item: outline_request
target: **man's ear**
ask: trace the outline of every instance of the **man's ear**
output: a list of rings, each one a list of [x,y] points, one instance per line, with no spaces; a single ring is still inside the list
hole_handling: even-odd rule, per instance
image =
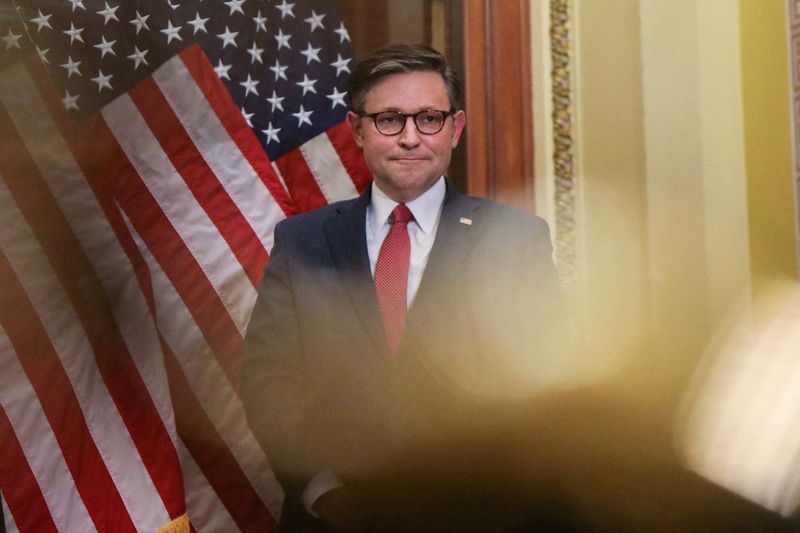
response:
[[[347,116],[347,121],[350,127],[352,134],[357,146],[361,149],[363,145],[362,124],[360,117],[352,111],[348,111]]]
[[[464,110],[459,110],[454,114],[452,119],[454,127],[453,131],[453,135],[451,144],[452,148],[456,148],[460,137],[466,124],[466,118]]]

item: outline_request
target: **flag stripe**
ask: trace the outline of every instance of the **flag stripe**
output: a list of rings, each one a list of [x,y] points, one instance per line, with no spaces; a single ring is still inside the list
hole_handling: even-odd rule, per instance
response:
[[[234,532],[238,530],[238,526],[213,489],[206,481],[204,474],[182,442],[179,445],[179,451],[186,480],[187,496],[187,511],[190,517],[191,525],[190,531],[199,533]]]
[[[16,353],[4,329],[0,325],[0,364],[4,370],[0,373],[0,462],[3,475],[0,475],[0,487],[14,509],[16,522],[29,531],[95,531],[94,525],[81,499],[52,429],[43,411],[42,406],[23,369]]]
[[[95,248],[96,255],[110,258],[109,244],[115,242],[112,235],[95,246],[91,243],[106,226],[105,219],[73,160],[65,157],[68,152],[61,139],[51,134],[57,130],[46,114],[36,114],[35,110],[42,106],[30,106],[21,114],[5,87],[1,87],[0,96],[12,112],[11,117],[0,112],[0,119],[10,119],[18,126],[20,134],[36,152],[30,154],[20,140],[12,137],[11,123],[7,121],[4,136],[13,147],[17,161],[3,163],[8,190],[17,201],[38,238],[77,317],[85,332],[101,376],[135,447],[146,473],[126,467],[124,487],[129,486],[131,492],[121,494],[125,500],[142,501],[153,507],[149,510],[150,520],[164,518],[156,513],[160,503],[168,507],[169,514],[162,523],[184,513],[184,508],[178,458],[173,442],[136,366],[114,317],[114,311],[103,286],[84,250]],[[81,242],[71,228],[88,229],[88,237]],[[162,501],[150,500],[149,488],[154,485]],[[63,229],[58,235],[49,230],[54,224]],[[53,149],[57,149],[57,160],[51,156]],[[57,193],[54,197],[48,185]]]
[[[282,492],[272,472],[263,451],[250,430],[244,417],[244,411],[237,393],[225,379],[211,350],[200,334],[185,304],[177,295],[168,278],[140,239],[135,230],[131,229],[134,238],[139,243],[142,255],[149,265],[156,303],[157,320],[166,343],[180,365],[198,401],[258,494],[276,517],[280,508]]]
[[[85,145],[81,141],[81,135],[86,136],[75,124],[66,120],[57,120],[57,124],[81,168],[90,181],[110,187],[122,210],[129,214],[132,225],[136,227],[150,250],[159,260],[180,296],[187,304],[205,337],[218,354],[237,354],[241,345],[241,336],[213,287],[198,264],[135,171],[120,147],[113,142],[113,136],[100,116],[92,116],[80,123],[90,136]],[[220,358],[220,363],[232,384],[238,383],[238,361],[236,357]],[[107,163],[100,169],[94,162],[96,155],[85,147],[102,143],[106,148],[107,153],[101,155]],[[103,169],[107,167],[116,170],[115,179],[110,182]]]
[[[252,129],[242,126],[243,118],[222,81],[213,71],[213,67],[199,46],[190,46],[180,54],[186,67],[205,97],[207,104],[211,106],[231,140],[238,146],[240,151],[263,182],[273,199],[281,209],[286,217],[295,213],[295,207],[286,190],[278,180],[272,167]],[[195,114],[197,109],[192,109],[189,114]],[[267,233],[271,235],[271,228]],[[271,245],[266,248],[271,249]]]
[[[99,302],[87,300],[88,295],[97,295],[91,272],[82,268],[85,258],[75,251],[79,246],[42,179],[26,148],[13,132],[11,119],[0,105],[0,136],[6,149],[0,155],[0,170],[6,183],[0,190],[0,210],[5,231],[0,236],[5,252],[15,263],[31,303],[37,306],[44,326],[70,378],[64,386],[74,388],[93,436],[111,430],[117,439],[99,439],[99,451],[109,462],[107,471],[121,491],[116,495],[131,503],[144,501],[152,506],[151,517],[163,503],[152,496],[152,482],[142,466],[129,435],[104,382],[100,371],[121,371],[118,361],[109,355],[122,357],[122,353],[100,355],[92,347],[106,348],[98,336],[115,327],[94,308]],[[42,376],[43,381],[36,391],[48,390],[47,376]],[[76,470],[82,462],[86,458],[78,458],[70,467]],[[43,252],[36,244],[40,239],[46,244]],[[143,523],[147,523],[143,510],[138,510]],[[47,261],[51,261],[59,270],[57,275]],[[106,479],[96,484],[102,490]],[[101,509],[97,508],[93,517],[101,515]],[[94,322],[86,317],[92,315],[99,320]],[[19,210],[11,197],[20,202]],[[73,297],[71,304],[64,290]],[[25,218],[34,228],[25,225]],[[121,349],[115,341],[114,348]],[[146,491],[142,483],[151,489]],[[88,353],[95,357],[84,357]]]
[[[244,332],[249,315],[245,316],[238,310],[253,307],[257,292],[238,263],[229,261],[231,250],[226,241],[213,229],[213,224],[195,198],[161,146],[153,136],[144,119],[129,96],[122,95],[103,109],[102,114],[110,130],[136,171],[139,179],[148,189],[201,268],[204,275],[211,283],[241,336]]]
[[[191,531],[274,531],[284,496],[266,457],[247,424],[237,390],[242,341],[273,242],[273,225],[298,211],[290,191],[303,201],[304,210],[357,194],[366,186],[354,172],[360,159],[340,109],[331,109],[329,89],[336,98],[347,81],[338,74],[353,54],[329,1],[313,0],[280,17],[268,15],[260,3],[236,5],[141,3],[138,8],[150,25],[131,30],[133,7],[122,4],[117,18],[98,18],[94,10],[24,1],[17,5],[40,54],[0,74],[0,85],[6,84],[5,106],[17,127],[0,117],[0,141],[13,136],[0,158],[0,258],[23,298],[0,316],[0,356],[18,360],[17,369],[0,380],[29,381],[10,396],[0,389],[0,430],[20,431],[16,458],[28,456],[28,478],[40,495],[37,512],[51,517],[58,531],[121,530],[156,530],[182,509],[188,509]],[[270,121],[282,128],[280,146],[271,144],[275,157],[299,146],[279,164],[268,160],[259,131]],[[175,42],[158,29],[194,16],[209,23],[191,32],[186,26]],[[130,68],[131,46],[147,43],[145,66]],[[272,40],[281,27],[295,36],[285,52]],[[298,53],[303,39],[323,52],[313,60]],[[230,27],[238,36],[230,50],[217,35]],[[252,75],[259,86],[258,99],[240,81]],[[318,84],[315,91],[297,90],[299,76]],[[29,316],[33,324],[2,330],[12,316],[21,323]],[[76,26],[85,29],[82,42],[62,30]],[[99,52],[90,47],[104,35],[113,41]],[[78,122],[64,110],[77,104],[84,119]],[[51,25],[33,28],[46,19],[37,9],[47,7]],[[291,120],[298,108],[314,123]],[[35,361],[35,376],[19,379]],[[83,506],[83,524],[76,519],[75,505]],[[125,409],[144,403],[146,408],[133,414]],[[158,438],[141,439],[154,427]],[[21,76],[27,85],[7,81]],[[3,331],[12,348],[3,347]]]
[[[14,271],[6,258],[4,251],[0,249],[0,278],[3,288],[0,292],[0,324],[4,327],[39,398],[75,481],[78,490],[94,523],[103,524],[111,517],[115,517],[118,532],[136,531],[121,498],[87,426],[87,422],[67,376],[49,339],[48,333],[40,321]]]
[[[162,358],[153,356],[160,352],[160,344],[152,320],[152,291],[146,265],[138,252],[138,248],[129,234],[117,204],[109,188],[89,174],[83,177],[92,190],[105,218],[95,217],[90,223],[91,233],[95,233],[107,223],[115,238],[109,238],[100,246],[91,248],[102,248],[101,253],[92,258],[96,265],[107,255],[113,256],[114,263],[98,269],[99,274],[112,272],[117,274],[117,283],[121,286],[107,288],[107,293],[122,296],[114,299],[116,313],[127,343],[135,356],[135,361],[163,420],[170,433],[170,438],[175,442],[172,406],[166,381],[166,376]],[[36,86],[45,97],[43,102],[56,122],[66,124],[66,110],[56,101],[51,84],[41,83]],[[95,144],[77,142],[70,145],[69,150],[84,154],[83,160],[89,159],[86,155],[95,152]],[[46,72],[40,63],[31,60],[27,66],[34,79],[43,80]],[[128,283],[133,275],[137,276],[141,290],[137,290],[135,285]],[[76,132],[72,132],[72,139],[78,138]],[[119,304],[126,304],[124,309],[118,309]],[[56,128],[50,129],[55,135]]]
[[[233,457],[229,448],[222,440],[199,404],[170,348],[163,341],[163,348],[180,436],[184,446],[191,450],[194,456],[205,454],[201,480],[192,480],[192,488],[208,482],[215,488],[239,522],[243,531],[252,529],[252,521],[258,520],[257,529],[263,532],[272,519],[270,512],[255,493],[251,484]],[[203,364],[203,359],[192,350],[189,364],[196,372],[218,367],[215,360],[208,350],[209,363]],[[211,398],[219,401],[218,406],[235,395],[220,369],[216,373],[219,382],[212,387],[227,391],[226,398]],[[144,262],[146,256],[150,261],[153,273],[166,282],[166,277],[146,250],[142,248],[144,255],[137,256]],[[175,316],[170,308],[161,301],[156,301],[151,293],[151,306],[154,310],[163,309],[169,317]],[[166,293],[159,289],[154,293],[160,296],[165,294],[174,295],[174,290],[171,286]],[[184,316],[191,322],[191,329],[196,328],[188,311],[184,308]],[[223,505],[218,497],[204,505]],[[194,336],[183,336],[188,340],[202,338],[198,331]],[[133,233],[140,246],[144,246],[137,234]],[[185,335],[187,328],[179,327],[178,331]],[[169,318],[159,321],[163,324],[168,324]],[[228,512],[217,507],[216,512]],[[196,470],[188,475],[199,475]]]
[[[19,523],[24,530],[45,533],[58,531],[45,501],[24,454],[23,449],[15,434],[11,423],[4,410],[0,407],[0,466],[0,487],[2,491],[4,524],[0,524],[8,532],[15,530]],[[93,527],[89,521],[89,527],[82,530],[91,532]]]
[[[4,520],[4,524],[6,533],[19,533],[17,526],[7,504],[7,503],[3,497],[2,490],[0,490],[0,505],[2,505],[2,508]],[[4,430],[3,428],[0,428],[0,432]],[[4,525],[1,522],[0,525]]]
[[[341,161],[326,132],[323,132],[305,143],[299,148],[327,203],[353,198],[358,193],[351,179]]]
[[[300,150],[292,150],[275,161],[292,199],[295,205],[300,212],[311,210],[326,205],[326,200],[313,174],[309,168]]]
[[[182,125],[152,78],[147,78],[138,84],[129,94],[153,135],[198,202],[219,231],[238,260],[242,269],[255,287],[260,279],[261,273],[259,266],[266,263],[267,253],[254,231],[223,187],[206,161],[208,154],[201,153]],[[175,69],[169,69],[166,74],[172,74]]]
[[[332,145],[339,157],[355,187],[360,195],[370,183],[372,179],[371,173],[367,167],[360,148],[355,144],[350,126],[345,120],[335,126],[327,130],[327,134]]]
[[[161,338],[162,351],[169,378],[170,391],[174,401],[175,417],[181,441],[178,446],[187,494],[188,514],[211,531],[234,531],[238,528],[215,491],[221,494],[232,488],[237,496],[245,500],[252,499],[253,488],[202,409],[165,341]],[[118,221],[124,228],[115,228],[118,234],[126,236],[132,246],[129,256],[136,267],[137,277],[152,313],[156,315],[156,304],[151,282],[150,271],[122,215]],[[215,453],[213,460],[206,461],[201,472],[193,458],[188,456],[185,441],[194,449],[193,454],[203,453],[207,448]],[[220,369],[218,373],[224,388],[229,383]],[[253,516],[269,515],[269,511],[262,504],[260,512]],[[246,514],[239,514],[240,521],[252,519]],[[213,524],[223,522],[226,527],[214,529]],[[208,516],[218,517],[210,522]],[[237,510],[243,506],[232,506]]]
[[[178,430],[184,445],[201,468],[209,482],[242,531],[262,531],[275,529],[276,525],[271,514],[254,489],[224,441],[220,437],[198,402],[173,354],[165,346],[165,360],[170,378],[170,384],[178,417]]]
[[[97,295],[98,291],[87,272],[73,272],[70,280],[64,271],[68,264],[63,256],[57,262],[61,272],[54,271],[51,263],[54,259],[53,248],[73,249],[77,247],[74,236],[64,221],[53,225],[59,217],[58,208],[36,181],[35,171],[28,171],[25,191],[0,187],[0,226],[8,231],[0,236],[0,243],[28,298],[26,302],[32,306],[31,313],[37,314],[61,364],[69,379],[55,386],[71,387],[70,392],[75,394],[91,437],[105,465],[104,469],[139,529],[155,528],[169,520],[168,514],[133,440],[120,410],[122,406],[112,395],[102,373],[124,356],[123,352],[97,352],[110,349],[103,341],[103,335],[114,336],[112,324],[99,321],[86,323],[87,308],[103,306],[99,299],[76,300],[79,288],[86,288],[86,295]],[[153,419],[149,428],[141,421],[133,421],[141,425],[140,435],[146,442],[158,442],[162,429]],[[33,211],[30,204],[23,215],[11,199],[21,196],[32,205],[44,206],[50,224],[41,222],[42,213]],[[59,392],[48,388],[48,374],[52,369],[25,366],[27,371],[37,370],[42,373],[37,391]],[[146,401],[137,406],[128,398],[124,400],[131,404],[123,409],[147,411]],[[99,484],[100,492],[91,496],[103,500],[103,481]],[[70,464],[71,469],[79,469],[85,465],[79,461]],[[51,423],[59,423],[58,414],[52,414]],[[38,246],[46,231],[45,248]],[[5,324],[11,338],[15,341],[14,332]],[[169,449],[164,449],[163,455],[169,458]],[[33,228],[26,224],[26,220],[34,224]],[[52,407],[57,411],[61,407],[57,404]],[[120,349],[116,342],[110,347]],[[153,458],[157,469],[159,459]],[[11,180],[4,176],[6,185]]]
[[[170,70],[160,70],[153,77],[188,135],[185,144],[196,146],[198,151],[205,159],[218,184],[233,205],[241,212],[236,214],[241,220],[242,227],[240,231],[246,231],[248,236],[252,233],[256,241],[261,243],[260,255],[251,254],[248,260],[251,267],[265,264],[267,259],[266,251],[272,246],[271,228],[286,216],[255,171],[234,142],[228,136],[217,116],[212,113],[199,114],[194,111],[205,98],[182,63],[175,62]],[[255,278],[257,285],[260,275]]]
[[[110,342],[107,348],[100,347],[101,361],[108,363],[104,376],[117,403],[127,404],[120,411],[135,441],[144,462],[172,517],[180,516],[185,510],[177,453],[171,402],[166,387],[166,379],[154,325],[148,309],[137,287],[127,282],[132,274],[131,266],[109,224],[108,213],[104,213],[73,159],[67,156],[68,152],[47,113],[16,118],[17,122],[26,122],[27,138],[48,139],[48,145],[59,147],[56,159],[45,153],[32,154],[48,179],[48,184],[68,216],[80,240],[80,246],[70,247],[75,250],[84,249],[93,266],[88,265],[85,257],[73,255],[63,259],[77,265],[83,264],[85,272],[96,275],[106,294],[118,295],[112,300],[101,298],[88,305],[99,308],[98,314],[103,318],[115,317],[117,322],[104,325],[93,313],[86,317],[86,323],[100,326],[104,342]],[[32,85],[26,88],[26,99],[30,104],[35,91]],[[43,111],[41,102],[37,100],[36,105],[27,105],[28,114],[35,109]],[[125,358],[126,350],[119,347],[123,341],[132,359]],[[42,125],[40,130],[30,130],[31,124]],[[104,294],[99,288],[90,292],[95,295]],[[52,219],[53,213],[48,211],[45,218]],[[80,288],[84,290],[88,287],[84,282]],[[130,367],[131,362],[136,365],[136,370]]]

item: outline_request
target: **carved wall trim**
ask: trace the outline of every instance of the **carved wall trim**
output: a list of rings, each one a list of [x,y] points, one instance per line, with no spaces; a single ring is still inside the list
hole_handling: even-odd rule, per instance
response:
[[[554,183],[555,205],[554,242],[556,262],[566,289],[574,288],[578,269],[577,260],[576,192],[577,187],[575,174],[574,151],[572,76],[572,52],[570,28],[571,4],[570,0],[550,0],[550,43],[552,67],[551,73]]]

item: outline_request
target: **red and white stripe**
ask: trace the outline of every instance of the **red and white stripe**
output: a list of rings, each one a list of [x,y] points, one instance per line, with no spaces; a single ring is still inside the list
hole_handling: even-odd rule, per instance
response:
[[[298,210],[303,211],[312,209],[334,202],[351,198],[361,193],[371,181],[371,175],[364,162],[359,150],[353,141],[348,124],[344,121],[306,142],[299,148],[277,159],[275,165]]]
[[[45,414],[44,409],[20,362],[19,357],[4,329],[0,326],[0,363],[4,369],[0,376],[0,403],[12,430],[7,438],[15,437],[19,445],[3,443],[3,454],[14,452],[16,463],[25,470],[14,476],[14,483],[30,489],[36,486],[49,488],[41,493],[42,499],[27,500],[24,491],[19,491],[22,502],[15,502],[32,512],[22,516],[20,521],[28,530],[37,527],[48,530],[51,524],[61,531],[96,531],[95,527],[78,491],[52,429]],[[53,522],[43,523],[36,516],[51,518]],[[15,498],[18,493],[12,489],[6,495]],[[7,522],[11,517],[5,507],[4,512]]]
[[[211,348],[205,341],[183,300],[179,298],[168,278],[133,229],[133,234],[149,267],[153,288],[157,318],[163,336],[182,372],[186,377],[189,388],[226,447],[230,450],[235,463],[225,465],[221,475],[232,476],[231,469],[239,471],[254,489],[252,493],[238,495],[240,502],[249,497],[254,500],[256,495],[277,516],[281,506],[280,490],[264,453],[242,416],[243,409],[236,390],[232,387]]]
[[[76,175],[64,153],[51,160],[48,156],[62,149],[45,118],[35,114],[36,107],[8,106],[11,95],[0,89],[0,96],[12,119],[3,123],[4,140],[13,145],[14,160],[3,157],[3,185],[0,203],[3,230],[0,241],[7,264],[8,291],[17,286],[17,297],[8,307],[32,318],[23,322],[28,331],[12,326],[22,348],[29,349],[31,339],[25,339],[35,323],[40,324],[39,338],[48,340],[54,356],[40,384],[49,394],[62,393],[67,403],[73,394],[75,403],[53,405],[57,410],[66,405],[82,417],[90,438],[107,470],[108,482],[119,491],[120,505],[130,515],[131,525],[140,530],[161,526],[173,515],[182,513],[182,490],[177,453],[174,447],[174,430],[166,426],[133,360],[131,347],[136,347],[144,331],[127,336],[135,341],[128,346],[123,331],[113,317],[121,312],[126,323],[137,316],[124,316],[131,307],[121,302],[125,292],[107,292],[116,288],[113,270],[101,262],[91,263],[103,235],[103,227],[95,227],[89,188],[71,182]],[[86,487],[83,498],[99,500],[93,517],[98,524],[105,520],[100,501],[106,497],[101,484],[96,490]],[[63,391],[48,388],[48,382],[63,368]],[[20,143],[14,143],[8,136],[12,127],[16,127]],[[42,371],[38,366],[26,368],[30,376]],[[160,412],[170,413],[169,398],[161,395],[167,402]],[[163,376],[160,383],[150,387],[156,391],[165,388]],[[108,250],[100,258],[111,258],[114,252]],[[151,359],[155,354],[141,354]]]
[[[0,392],[0,425],[8,427],[0,452],[0,469],[16,465],[14,482],[0,480],[9,515],[5,521],[24,531],[152,531],[182,513],[184,503],[196,531],[267,531],[273,529],[283,496],[265,456],[246,424],[236,388],[241,343],[256,295],[255,290],[272,243],[272,227],[294,209],[259,145],[200,49],[192,46],[99,114],[77,124],[67,116],[39,65],[16,66],[0,80],[0,135],[4,148],[0,163],[0,274],[4,286],[0,312],[0,354],[4,370]]]

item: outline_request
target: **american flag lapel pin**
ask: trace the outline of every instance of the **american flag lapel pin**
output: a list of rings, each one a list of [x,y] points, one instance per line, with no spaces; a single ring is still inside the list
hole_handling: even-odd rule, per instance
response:
[[[465,225],[470,226],[472,225],[472,219],[470,218],[464,217],[460,217],[459,223],[460,221],[460,223]]]

